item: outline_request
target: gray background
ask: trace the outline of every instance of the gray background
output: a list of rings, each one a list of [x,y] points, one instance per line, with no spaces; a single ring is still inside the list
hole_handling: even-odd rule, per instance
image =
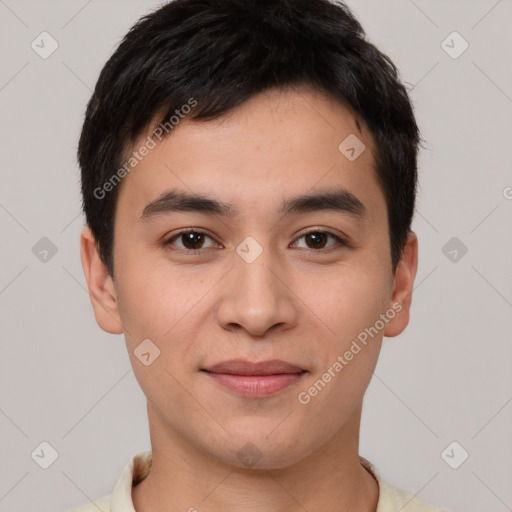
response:
[[[385,340],[381,358],[365,400],[360,453],[373,462],[388,481],[419,495],[422,499],[459,511],[512,511],[512,391],[511,380],[512,267],[512,201],[511,148],[512,138],[512,4],[510,0],[438,1],[415,0],[371,1],[349,1],[371,39],[394,60],[409,85],[425,144],[420,160],[421,186],[414,228],[420,239],[420,257],[410,325],[403,335]],[[79,258],[79,235],[83,221],[75,152],[85,106],[101,68],[129,27],[142,15],[160,4],[154,1],[46,1],[0,0],[1,76],[0,80],[1,164],[0,220],[2,237],[2,263],[0,267],[0,302],[2,325],[0,400],[0,511],[66,510],[110,492],[126,463],[137,452],[150,448],[144,397],[134,377],[122,337],[103,333],[95,322]],[[58,451],[58,459],[47,469],[40,468],[30,455],[45,440]],[[453,470],[440,455],[453,440],[470,453],[468,460]],[[41,58],[30,46],[46,30],[60,45],[48,59]],[[45,236],[57,247],[56,255],[37,253]],[[440,44],[455,30],[470,44],[457,59],[447,54],[462,50],[462,40],[452,37]],[[448,452],[451,464],[461,461],[461,447]],[[452,237],[458,237],[454,246],[442,249]]]

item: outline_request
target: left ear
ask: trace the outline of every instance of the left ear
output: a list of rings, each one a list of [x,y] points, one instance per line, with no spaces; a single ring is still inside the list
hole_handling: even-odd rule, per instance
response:
[[[412,299],[412,292],[418,264],[418,242],[416,234],[410,231],[395,273],[392,297],[389,307],[396,312],[395,316],[386,324],[384,335],[388,337],[393,337],[398,335],[405,329],[409,322],[409,312]]]

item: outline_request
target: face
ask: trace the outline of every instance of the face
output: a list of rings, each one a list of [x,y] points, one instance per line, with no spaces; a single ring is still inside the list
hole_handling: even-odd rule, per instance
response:
[[[374,170],[372,139],[364,129],[361,133],[348,109],[312,89],[263,92],[222,118],[202,123],[183,120],[122,181],[115,218],[114,251],[115,282],[105,273],[86,227],[82,236],[82,259],[98,323],[108,332],[124,333],[134,372],[148,400],[151,433],[158,431],[240,468],[253,456],[261,468],[283,468],[298,462],[354,427],[380,350],[383,335],[393,336],[405,329],[416,266],[416,241],[412,233],[396,273],[392,272],[386,202]],[[339,145],[349,136],[356,136],[366,149],[356,158],[350,148],[340,151]],[[254,366],[248,364],[280,360],[281,364]]]

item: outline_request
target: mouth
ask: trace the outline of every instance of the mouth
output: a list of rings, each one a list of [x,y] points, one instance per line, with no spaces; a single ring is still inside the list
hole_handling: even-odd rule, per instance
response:
[[[208,377],[212,379],[219,385],[238,395],[249,398],[260,398],[274,395],[299,381],[308,371],[295,365],[279,360],[272,360],[255,363],[238,359],[222,362],[210,367],[201,369]]]

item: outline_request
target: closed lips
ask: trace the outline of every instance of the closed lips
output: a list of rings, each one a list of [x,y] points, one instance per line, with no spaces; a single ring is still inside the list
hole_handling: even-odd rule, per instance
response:
[[[210,373],[217,373],[248,376],[260,376],[284,374],[299,374],[307,372],[304,369],[292,364],[279,360],[270,360],[259,362],[252,362],[238,359],[221,362],[209,367],[201,369]]]

